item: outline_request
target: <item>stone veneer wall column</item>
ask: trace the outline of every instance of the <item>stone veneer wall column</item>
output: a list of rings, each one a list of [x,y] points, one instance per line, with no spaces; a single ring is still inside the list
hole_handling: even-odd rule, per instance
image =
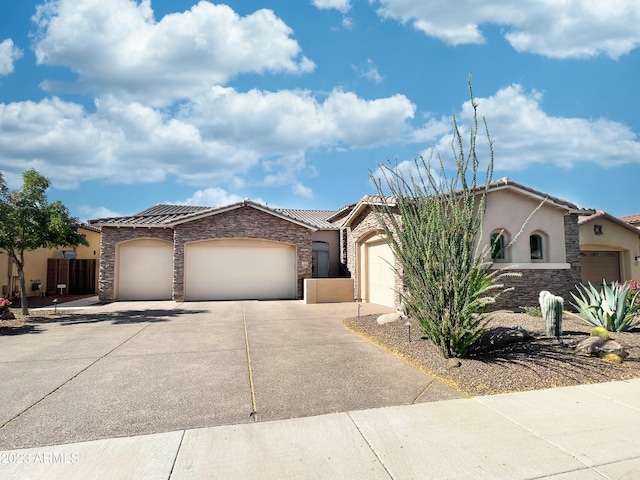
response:
[[[175,227],[174,246],[174,271],[173,290],[174,300],[183,302],[185,298],[184,281],[184,265],[185,245],[190,242],[213,239],[234,238],[262,239],[287,243],[295,245],[297,254],[297,298],[303,298],[303,279],[312,277],[312,231],[307,228],[262,211],[248,205],[236,209],[181,224]]]
[[[147,228],[141,227],[137,228],[127,227],[102,227],[100,250],[100,259],[98,291],[100,301],[111,301],[115,300],[115,279],[116,245],[125,241],[136,239],[158,239],[173,242],[173,230],[165,228]]]

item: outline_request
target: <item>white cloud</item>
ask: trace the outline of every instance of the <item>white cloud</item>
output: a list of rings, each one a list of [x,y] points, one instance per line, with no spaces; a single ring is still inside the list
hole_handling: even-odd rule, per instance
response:
[[[367,147],[400,140],[407,131],[415,108],[404,96],[397,96],[369,101],[341,91],[332,92],[321,104],[309,92],[295,91],[239,93],[229,88],[215,87],[210,94],[184,106],[176,116],[135,102],[124,102],[110,95],[95,100],[96,113],[89,113],[80,105],[54,97],[37,102],[18,102],[0,105],[0,170],[11,172],[35,168],[48,176],[56,188],[75,188],[80,182],[95,179],[117,183],[158,182],[172,176],[184,183],[200,186],[240,185],[252,168],[262,163],[272,168],[261,183],[265,185],[299,185],[299,176],[315,175],[313,169],[306,165],[304,152],[311,148],[331,148],[337,145],[350,148]],[[308,196],[308,191],[297,187],[298,192]]]
[[[182,115],[199,128],[204,138],[211,136],[253,148],[265,154],[292,154],[311,147],[324,147],[340,145],[351,147],[367,147],[399,141],[409,128],[408,121],[414,116],[415,106],[405,96],[401,95],[366,101],[353,93],[333,90],[322,103],[307,91],[287,91],[271,92],[254,90],[244,93],[238,92],[231,88],[213,87],[207,95],[197,99],[182,109]]]
[[[640,162],[640,141],[637,136],[627,125],[607,119],[589,119],[553,116],[547,114],[542,107],[543,96],[539,91],[525,92],[520,85],[515,84],[499,90],[494,96],[476,99],[479,114],[485,116],[494,145],[496,171],[514,171],[532,168],[537,164],[552,164],[562,168],[571,168],[587,162],[607,167]],[[463,106],[458,118],[463,137],[467,138],[472,119],[473,109],[468,100]],[[446,157],[451,155],[451,133],[441,136],[434,142],[436,150]],[[478,148],[481,158],[486,159],[488,150],[484,138],[484,131],[479,131]],[[444,119],[439,122],[444,125]]]
[[[292,30],[270,10],[263,9],[243,17],[225,5],[216,5],[203,0],[185,12],[167,15],[158,21],[154,18],[150,0],[138,2],[131,0],[56,0],[40,5],[33,19],[38,29],[34,46],[38,64],[67,66],[79,75],[78,88],[91,90],[100,94],[115,94],[124,99],[142,101],[159,105],[190,97],[215,84],[223,84],[235,76],[246,73],[283,72],[298,74],[312,71],[316,65],[302,54],[297,42],[291,38]],[[62,87],[54,82],[44,82],[43,87],[55,90]]]
[[[23,54],[22,50],[16,47],[12,39],[6,39],[0,43],[0,76],[8,75],[14,71],[14,62],[20,58],[21,58]]]
[[[183,202],[178,202],[178,204],[186,205],[205,206],[222,206],[239,202],[244,199],[237,195],[228,193],[227,191],[218,187],[195,191],[192,196]]]
[[[509,27],[504,36],[516,50],[544,55],[555,58],[592,57],[603,53],[613,58],[626,54],[640,45],[640,3],[636,0],[610,0],[603,2],[588,0],[561,1],[541,0],[523,0],[516,2],[509,0],[465,0],[454,2],[447,0],[431,0],[427,2],[417,2],[413,0],[376,0],[381,5],[377,13],[386,18],[392,18],[404,23],[410,23],[416,28],[451,45],[484,43],[485,39],[481,31],[482,25],[495,24]]]
[[[314,195],[312,189],[300,183],[297,183],[292,186],[292,191],[295,195],[303,197],[309,199],[313,199]]]
[[[312,0],[313,5],[320,9],[335,9],[343,13],[349,12],[351,5],[350,0]]]
[[[123,214],[119,212],[114,211],[106,207],[100,206],[95,207],[87,205],[79,206],[79,210],[82,216],[82,221],[84,218],[84,221],[91,219],[106,218],[122,216]]]
[[[366,64],[360,67],[355,66],[353,67],[360,76],[377,84],[381,83],[383,81],[383,77],[381,76],[375,63],[371,59],[367,59]]]

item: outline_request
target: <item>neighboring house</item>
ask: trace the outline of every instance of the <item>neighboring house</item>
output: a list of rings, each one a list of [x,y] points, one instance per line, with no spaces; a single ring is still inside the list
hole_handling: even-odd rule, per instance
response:
[[[616,218],[603,211],[599,211],[592,215],[580,217],[579,225],[582,272],[582,283],[590,282],[597,286],[602,284],[603,280],[608,282],[617,281],[623,282],[634,279],[640,279],[640,230],[622,219],[629,217]]]
[[[632,214],[630,215],[626,215],[618,218],[621,220],[631,225],[636,228],[640,229],[640,214]]]
[[[283,209],[275,209],[246,200],[222,207],[200,207],[169,205],[158,205],[132,216],[92,220],[91,223],[101,227],[102,238],[99,292],[102,301],[170,299],[177,300],[286,299],[302,298],[304,278],[326,277],[339,274],[339,228],[325,220],[335,212]]]
[[[24,272],[28,296],[64,294],[90,294],[97,293],[98,272],[100,244],[100,230],[94,226],[82,224],[77,227],[79,233],[84,234],[89,244],[88,246],[81,245],[77,247],[65,247],[49,249],[43,248],[25,252],[25,265]],[[19,295],[20,288],[17,267],[7,254],[0,253],[0,283],[2,287],[1,296],[9,298]],[[57,285],[66,285],[60,290]]]
[[[568,299],[570,290],[581,280],[578,223],[578,215],[593,214],[593,210],[581,209],[571,203],[545,194],[505,178],[490,184],[479,247],[487,246],[497,235],[503,245],[507,246],[527,221],[519,240],[511,247],[495,253],[494,268],[510,266],[514,271],[522,273],[522,277],[511,277],[504,279],[506,285],[515,287],[514,291],[503,294],[494,308],[517,308],[521,306],[537,305],[539,292],[544,289]],[[380,198],[366,196],[356,205],[341,225],[347,229],[348,269],[356,280],[355,295],[358,300],[396,307],[400,306],[398,292],[402,290],[402,279],[391,270],[388,265],[397,266],[391,249],[383,235],[373,209]],[[544,200],[540,210],[527,222],[530,215]],[[392,205],[393,199],[387,199]]]
[[[345,277],[353,279],[353,283],[347,281],[349,298],[398,308],[402,281],[390,266],[395,264],[394,255],[379,226],[373,210],[377,197],[365,197],[358,202],[336,211],[276,209],[247,200],[222,207],[206,207],[158,205],[132,216],[97,219],[90,222],[101,228],[102,236],[99,294],[102,301],[169,299],[177,300],[288,299],[303,298],[304,279]],[[539,211],[530,219],[517,243],[494,257],[497,266],[510,266],[524,275],[520,278],[509,278],[507,282],[517,290],[502,296],[498,306],[511,308],[537,304],[540,289],[568,298],[568,293],[581,279],[578,216],[595,213],[507,179],[502,179],[490,185],[481,241],[484,246],[498,234],[505,246],[517,234],[534,209],[544,201]]]

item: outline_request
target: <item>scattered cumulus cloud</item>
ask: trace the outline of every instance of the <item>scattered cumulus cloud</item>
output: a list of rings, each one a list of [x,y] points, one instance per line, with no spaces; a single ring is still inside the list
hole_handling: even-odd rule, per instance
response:
[[[239,202],[243,200],[239,195],[231,194],[222,188],[217,187],[213,188],[208,188],[196,191],[190,198],[182,202],[178,202],[177,204],[199,206],[222,206]]]
[[[351,7],[351,3],[350,0],[312,0],[312,4],[316,7],[320,9],[335,9],[343,13],[345,13],[349,11]]]
[[[353,68],[357,71],[358,75],[377,84],[379,84],[383,81],[383,77],[381,76],[375,63],[371,59],[367,59],[366,63],[360,67],[354,66]]]
[[[0,76],[4,76],[9,74],[14,71],[14,62],[21,58],[23,54],[22,50],[16,47],[12,39],[6,39],[0,43]]]
[[[80,181],[98,179],[118,183],[159,182],[171,176],[184,183],[199,186],[235,183],[251,169],[270,158],[276,158],[265,184],[287,183],[293,185],[299,183],[295,174],[308,171],[302,152],[310,148],[329,148],[338,145],[350,148],[369,147],[399,140],[409,128],[416,107],[402,95],[367,101],[351,93],[335,91],[321,102],[307,91],[289,91],[269,92],[254,90],[242,94],[231,88],[215,87],[209,93],[187,104],[175,115],[140,103],[123,101],[111,95],[95,99],[96,113],[88,112],[83,106],[54,97],[37,102],[28,101],[0,104],[0,170],[22,171],[33,167],[47,175],[57,188],[76,188]]]
[[[100,206],[96,206],[84,205],[79,207],[79,210],[82,216],[81,221],[87,221],[91,219],[106,218],[116,217],[124,215],[123,213],[117,212],[110,209],[106,207]]]
[[[263,9],[242,17],[225,5],[216,5],[203,0],[185,12],[172,14],[156,20],[149,0],[138,2],[131,0],[56,0],[39,5],[33,19],[36,25],[35,52],[38,64],[66,66],[79,75],[76,88],[98,94],[117,94],[120,98],[162,105],[176,100],[188,98],[214,85],[224,84],[236,76],[245,73],[279,73],[302,74],[314,70],[315,64],[301,53],[301,48],[292,37],[293,31],[270,10]],[[48,90],[69,89],[52,81],[46,81],[41,85]]]
[[[418,2],[411,0],[377,0],[379,15],[405,23],[410,23],[413,27],[450,45],[479,44],[486,42],[480,27],[490,24],[505,26],[505,38],[518,52],[528,52],[555,58],[584,58],[604,54],[615,59],[640,46],[640,3],[635,0],[610,0],[603,2],[588,0],[561,1],[527,0],[516,2],[501,0],[464,0],[457,2],[446,0],[433,0],[426,2]]]
[[[495,170],[517,171],[532,168],[537,164],[552,164],[562,168],[575,168],[586,162],[608,167],[640,162],[640,139],[627,125],[607,119],[589,119],[553,116],[546,113],[542,108],[543,95],[536,91],[527,92],[518,83],[498,90],[494,96],[474,99],[478,106],[478,113],[486,118],[493,142]],[[423,129],[417,130],[422,135],[434,135],[428,140],[434,145],[434,149],[446,159],[451,157],[451,119],[430,119]],[[472,104],[467,100],[457,116],[463,138],[467,139],[473,116]],[[487,158],[488,148],[484,139],[484,131],[480,130],[478,141],[478,150],[483,158]],[[449,133],[443,133],[447,127]]]

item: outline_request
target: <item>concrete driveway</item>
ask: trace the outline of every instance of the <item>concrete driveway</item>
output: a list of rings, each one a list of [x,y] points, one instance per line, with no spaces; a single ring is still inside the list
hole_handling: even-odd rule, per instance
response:
[[[299,301],[236,301],[196,303],[154,302],[124,302],[94,307],[50,322],[35,324],[12,335],[0,335],[0,450],[49,445],[221,425],[248,423],[407,404],[459,397],[455,391],[389,353],[342,327],[342,319],[357,315],[356,303],[307,305]],[[363,303],[360,314],[387,312],[387,308]]]

